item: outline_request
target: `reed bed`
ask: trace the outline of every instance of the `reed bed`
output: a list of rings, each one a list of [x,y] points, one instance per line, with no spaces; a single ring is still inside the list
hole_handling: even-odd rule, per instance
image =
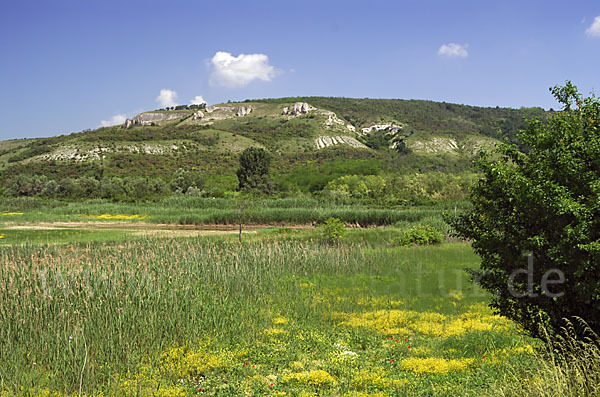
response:
[[[331,245],[309,240],[283,240],[267,237],[243,244],[227,240],[192,238],[164,239],[153,238],[78,245],[40,245],[4,246],[0,251],[0,395],[43,395],[50,396],[97,395],[152,396],[223,395],[442,395],[478,395],[500,379],[508,363],[518,368],[532,365],[530,341],[509,322],[491,314],[484,304],[488,296],[473,288],[463,268],[477,266],[477,258],[467,244],[446,244],[436,247],[369,248],[357,243]]]

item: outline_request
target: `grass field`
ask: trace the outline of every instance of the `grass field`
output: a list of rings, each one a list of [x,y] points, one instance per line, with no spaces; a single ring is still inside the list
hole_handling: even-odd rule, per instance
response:
[[[78,203],[28,198],[3,200],[0,210],[0,223],[79,222],[114,221],[140,222],[176,224],[234,224],[240,221],[252,224],[307,224],[324,221],[330,217],[336,217],[347,223],[365,225],[392,225],[399,222],[410,223],[433,218],[439,225],[444,210],[449,210],[453,208],[451,204],[425,207],[410,207],[353,203],[338,203],[314,199],[270,199],[248,200],[229,198],[223,199],[182,197],[162,199],[154,202],[138,203],[115,203],[99,200],[92,200]]]
[[[429,247],[390,247],[383,236],[395,233],[385,229],[353,230],[337,245],[324,244],[314,231],[271,228],[247,236],[241,246],[234,235],[164,238],[117,235],[90,243],[79,243],[89,237],[84,234],[51,235],[19,245],[5,244],[0,248],[0,395],[120,395],[125,396],[250,395],[308,396],[313,395],[381,396],[396,395],[483,395],[495,384],[504,382],[507,370],[530,369],[538,362],[532,354],[535,342],[522,335],[515,325],[490,313],[486,306],[488,296],[473,286],[463,269],[478,266],[478,260],[467,243],[450,243]],[[54,238],[64,244],[46,244]]]

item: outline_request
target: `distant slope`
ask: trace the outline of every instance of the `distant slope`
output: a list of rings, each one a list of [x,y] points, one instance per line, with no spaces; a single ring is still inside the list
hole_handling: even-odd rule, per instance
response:
[[[358,128],[379,123],[383,120],[394,120],[408,124],[420,132],[458,135],[463,134],[476,134],[498,139],[506,138],[513,143],[518,132],[526,126],[525,120],[536,118],[544,119],[547,113],[544,109],[537,107],[516,109],[495,107],[489,108],[423,100],[381,99],[362,99],[331,97],[290,97],[288,98],[249,100],[253,102],[276,103],[285,103],[301,101],[335,112]]]
[[[472,170],[471,158],[480,148],[493,146],[501,140],[514,141],[518,131],[525,127],[525,118],[546,118],[546,112],[540,108],[515,109],[478,107],[418,100],[362,99],[317,97],[296,97],[292,98],[265,99],[215,105],[207,109],[159,110],[141,113],[126,125],[101,128],[57,137],[0,142],[0,175],[5,186],[19,175],[44,175],[51,179],[112,176],[125,177],[160,177],[168,182],[173,172],[179,168],[203,170],[209,180],[226,180],[233,187],[238,154],[249,146],[263,147],[274,154],[273,172],[285,183],[287,175],[296,179],[298,167],[318,167],[326,163],[363,160],[376,161],[381,172],[396,173],[427,172],[431,171],[454,173]],[[406,136],[405,142],[412,154],[399,154],[389,147],[395,134]]]

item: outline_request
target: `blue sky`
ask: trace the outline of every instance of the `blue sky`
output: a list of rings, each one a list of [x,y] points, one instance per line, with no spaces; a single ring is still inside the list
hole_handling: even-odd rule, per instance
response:
[[[586,94],[598,91],[600,75],[600,1],[591,1],[388,1],[226,1],[60,1],[2,1],[0,27],[0,139],[47,136],[66,134],[118,121],[142,111],[159,108],[170,102],[186,104],[199,95],[210,104],[252,98],[310,95],[383,98],[426,99],[483,106],[528,106],[557,107],[547,88],[570,79]]]

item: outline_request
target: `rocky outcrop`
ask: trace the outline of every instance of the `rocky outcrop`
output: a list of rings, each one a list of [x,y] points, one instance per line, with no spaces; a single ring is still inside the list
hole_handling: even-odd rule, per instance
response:
[[[237,109],[236,114],[234,114],[238,117],[242,117],[252,112],[252,107],[248,106],[239,106]]]
[[[283,108],[282,115],[287,115],[296,116],[306,114],[311,111],[317,109],[304,102],[296,102],[290,111],[288,107]]]
[[[348,136],[320,136],[315,140],[315,144],[319,150],[330,146],[339,145],[346,145],[350,146],[354,148],[368,148],[364,144],[360,142],[355,138]]]
[[[204,110],[208,113],[212,113],[216,111],[230,112],[234,111],[232,107],[220,106],[210,106],[212,107],[208,107]]]
[[[168,112],[149,112],[143,113],[136,115],[133,119],[125,121],[125,126],[128,127],[132,125],[138,126],[139,125],[149,125],[153,123],[159,123],[161,122],[182,119],[189,116],[189,112],[184,112],[170,111]]]
[[[399,132],[403,127],[392,123],[387,123],[385,124],[379,124],[373,125],[369,127],[363,128],[362,127],[361,132],[367,134],[372,132],[373,131],[379,131],[389,129],[390,133],[395,134]]]
[[[204,117],[204,113],[200,110],[199,110],[193,114],[192,119],[192,120],[197,121],[195,120],[200,120]]]
[[[205,115],[203,122],[224,120],[234,118],[238,109],[233,107],[227,106],[212,106],[204,109]]]
[[[415,152],[428,153],[448,153],[455,152],[460,148],[455,140],[451,138],[441,137],[434,137],[427,140],[417,140],[409,143],[409,147]]]
[[[326,126],[332,127],[334,124],[343,125],[345,124],[343,120],[339,119],[335,113],[333,112],[327,111],[323,111],[323,114],[329,118],[325,121]]]

